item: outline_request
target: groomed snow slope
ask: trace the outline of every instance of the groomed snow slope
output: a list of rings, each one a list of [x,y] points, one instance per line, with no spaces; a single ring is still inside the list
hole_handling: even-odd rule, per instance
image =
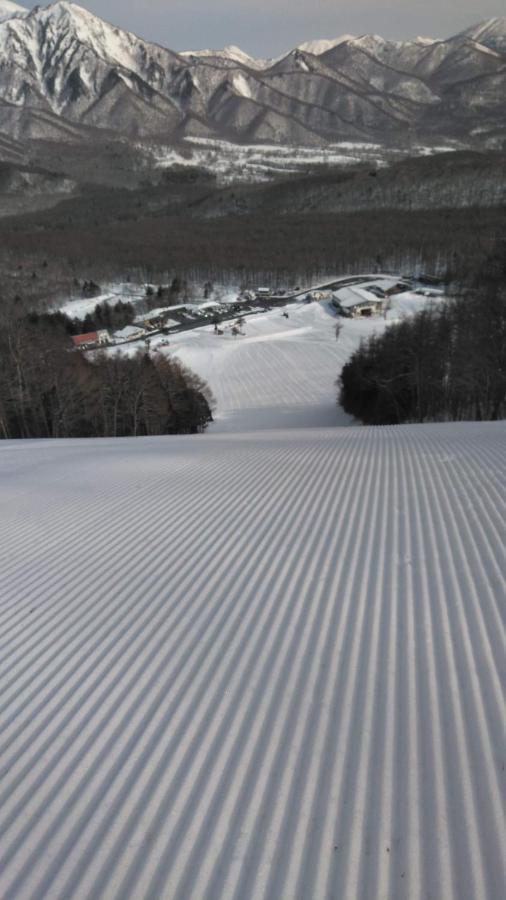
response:
[[[338,319],[327,306],[314,303],[309,305],[288,306],[288,319],[279,310],[247,317],[243,326],[244,336],[233,337],[226,328],[223,336],[215,336],[213,326],[169,336],[169,355],[176,355],[209,383],[217,400],[216,422],[212,427],[213,431],[239,431],[268,428],[321,426],[350,423],[350,417],[336,407],[336,391],[335,382],[338,370],[364,336],[375,328],[368,322],[345,322],[341,341],[336,342],[334,330]],[[374,326],[381,329],[383,322],[377,319]]]
[[[387,323],[381,318],[351,320],[338,317],[329,302],[307,304],[302,303],[245,318],[244,336],[233,337],[224,325],[225,334],[217,337],[212,326],[170,336],[169,355],[176,355],[210,384],[217,401],[216,423],[211,427],[213,431],[240,431],[273,428],[324,426],[349,424],[351,420],[336,404],[336,379],[338,372],[363,339],[387,327]],[[434,302],[411,292],[396,297],[388,314],[389,321],[408,316]],[[335,328],[339,321],[342,333],[336,343]],[[130,352],[145,346],[141,343],[130,345]],[[151,341],[151,348],[156,348],[158,338]]]
[[[216,898],[297,898],[495,900],[503,895],[506,829],[501,801],[505,763],[504,659],[506,423],[371,428],[350,427],[155,439],[0,443],[1,568],[0,647],[0,892],[1,900],[74,898]]]

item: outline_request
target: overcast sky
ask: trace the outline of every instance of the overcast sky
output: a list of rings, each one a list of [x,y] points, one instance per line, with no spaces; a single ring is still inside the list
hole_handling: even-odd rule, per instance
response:
[[[119,26],[175,50],[211,48],[218,49],[228,44],[236,44],[255,56],[275,56],[308,39],[333,38],[345,33],[359,34],[374,33],[394,39],[422,36],[447,37],[480,20],[505,14],[505,0],[432,0],[293,0],[173,0],[81,0],[81,5]],[[34,7],[36,2],[18,0],[23,6]]]

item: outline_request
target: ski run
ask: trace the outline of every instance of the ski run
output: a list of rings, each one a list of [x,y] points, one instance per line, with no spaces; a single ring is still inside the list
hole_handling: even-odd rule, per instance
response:
[[[1,566],[0,601],[0,889],[1,900],[161,900],[423,900],[496,900],[504,894],[506,830],[504,814],[505,740],[504,674],[506,422],[367,428],[350,424],[334,405],[336,370],[366,322],[347,322],[339,340],[323,338],[325,311],[314,304],[285,318],[277,311],[246,323],[245,337],[217,339],[209,329],[178,336],[173,351],[208,378],[219,402],[217,423],[203,436],[0,443]]]

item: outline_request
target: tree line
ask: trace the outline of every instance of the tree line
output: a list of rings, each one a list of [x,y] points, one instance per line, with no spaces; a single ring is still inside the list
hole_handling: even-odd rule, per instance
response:
[[[381,425],[414,422],[476,420],[494,420],[506,417],[506,243],[491,256],[469,284],[464,286],[461,294],[449,301],[423,310],[413,317],[392,325],[382,334],[373,336],[363,343],[343,368],[339,381],[339,402],[346,411],[367,424]]]
[[[113,332],[133,323],[136,313],[132,303],[119,300],[114,305],[104,302],[96,305],[92,313],[87,313],[83,319],[71,317],[59,310],[52,312],[39,312],[35,310],[28,312],[28,321],[34,325],[41,325],[54,328],[60,331],[64,330],[69,335],[76,335],[106,329]]]
[[[90,358],[71,350],[64,331],[59,332],[41,323],[18,318],[9,320],[0,331],[0,439],[29,438],[106,437],[201,433],[212,420],[213,397],[206,383],[177,360],[141,351],[132,356],[97,354]]]
[[[29,299],[34,305],[42,299],[48,302],[71,293],[74,278],[89,277],[90,271],[97,282],[125,280],[166,283],[175,276],[200,284],[207,279],[222,282],[262,284],[308,283],[315,278],[366,271],[429,272],[452,279],[459,271],[477,266],[490,251],[496,235],[504,231],[505,208],[469,208],[463,217],[461,210],[374,211],[336,214],[311,212],[281,215],[274,211],[257,215],[220,217],[211,221],[207,218],[146,217],[135,222],[118,222],[109,227],[100,222],[91,228],[56,220],[56,210],[43,226],[32,216],[7,221],[0,219],[0,268],[3,292]],[[39,259],[50,260],[47,269],[40,268]]]

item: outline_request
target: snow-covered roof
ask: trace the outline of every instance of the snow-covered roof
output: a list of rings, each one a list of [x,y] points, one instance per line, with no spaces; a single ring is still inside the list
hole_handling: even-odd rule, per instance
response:
[[[136,317],[134,321],[141,324],[145,320],[164,317],[166,315],[168,315],[171,310],[176,307],[162,307],[158,308],[152,309],[147,312],[140,314]]]
[[[361,287],[355,286],[346,286],[334,292],[334,296],[342,308],[349,309],[367,303],[373,305],[381,304],[383,301],[374,294]]]
[[[115,332],[114,333],[114,339],[126,339],[131,338],[137,336],[142,333],[142,328],[139,326],[129,325]]]
[[[188,309],[188,303],[184,304],[171,305],[169,308],[164,308],[164,312],[166,310],[170,310],[170,312],[179,311],[183,311],[187,309]]]
[[[398,278],[381,278],[374,281],[367,282],[365,288],[366,290],[375,287],[380,289],[385,292],[390,290],[398,285],[402,283]],[[406,287],[407,290],[407,284]]]

